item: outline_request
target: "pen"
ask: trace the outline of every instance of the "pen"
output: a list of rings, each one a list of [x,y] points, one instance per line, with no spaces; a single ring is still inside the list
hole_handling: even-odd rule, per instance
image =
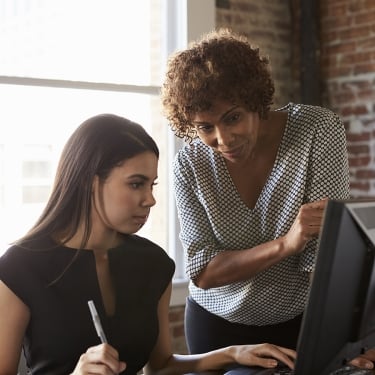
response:
[[[91,300],[87,302],[89,303],[88,304],[92,318],[94,325],[98,335],[99,336],[102,343],[106,343],[108,342],[104,332],[103,328],[101,324],[100,319],[95,306],[94,302]]]

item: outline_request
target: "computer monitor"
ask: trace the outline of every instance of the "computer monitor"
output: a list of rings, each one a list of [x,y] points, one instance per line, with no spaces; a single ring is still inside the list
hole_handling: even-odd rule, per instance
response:
[[[298,354],[295,370],[295,375],[326,375],[339,368],[368,349],[375,347],[375,275],[374,266],[375,244],[375,200],[347,201],[329,200],[326,207],[322,230],[320,236],[315,270],[309,295],[308,303],[304,315],[297,348]]]

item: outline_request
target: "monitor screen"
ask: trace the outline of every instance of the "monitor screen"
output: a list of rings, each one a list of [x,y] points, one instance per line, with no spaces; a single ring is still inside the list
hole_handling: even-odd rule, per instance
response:
[[[296,375],[325,375],[340,367],[369,348],[375,347],[375,277],[374,266],[375,244],[375,200],[359,201],[345,201],[329,200],[326,208],[320,237],[315,270],[309,295],[309,299],[302,323],[302,328],[297,348],[298,354],[295,371]]]

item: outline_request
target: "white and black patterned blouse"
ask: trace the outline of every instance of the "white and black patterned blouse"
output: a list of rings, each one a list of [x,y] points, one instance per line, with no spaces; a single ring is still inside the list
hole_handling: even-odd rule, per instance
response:
[[[288,111],[288,120],[272,171],[253,209],[248,208],[241,198],[233,183],[225,164],[223,157],[197,139],[179,151],[174,162],[174,186],[181,229],[180,236],[185,252],[187,274],[192,281],[213,257],[221,251],[247,249],[282,236],[289,230],[302,204],[324,198],[345,199],[349,198],[349,176],[345,132],[344,127],[338,116],[329,110],[319,107],[289,103],[278,111]],[[306,303],[309,284],[309,274],[313,269],[317,240],[311,240],[301,254],[291,256],[248,280],[206,290],[199,288],[190,280],[189,291],[195,301],[209,311],[232,322],[254,325],[274,324],[288,320],[303,312]]]

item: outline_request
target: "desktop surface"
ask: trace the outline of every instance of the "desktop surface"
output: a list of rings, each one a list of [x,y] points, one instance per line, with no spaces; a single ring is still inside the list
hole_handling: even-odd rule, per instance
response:
[[[294,371],[286,367],[282,366],[275,368],[271,369],[267,369],[259,367],[250,367],[242,366],[228,371],[223,375],[294,375]],[[333,371],[328,375],[375,375],[375,370],[362,369],[349,365],[345,365],[338,369]]]

